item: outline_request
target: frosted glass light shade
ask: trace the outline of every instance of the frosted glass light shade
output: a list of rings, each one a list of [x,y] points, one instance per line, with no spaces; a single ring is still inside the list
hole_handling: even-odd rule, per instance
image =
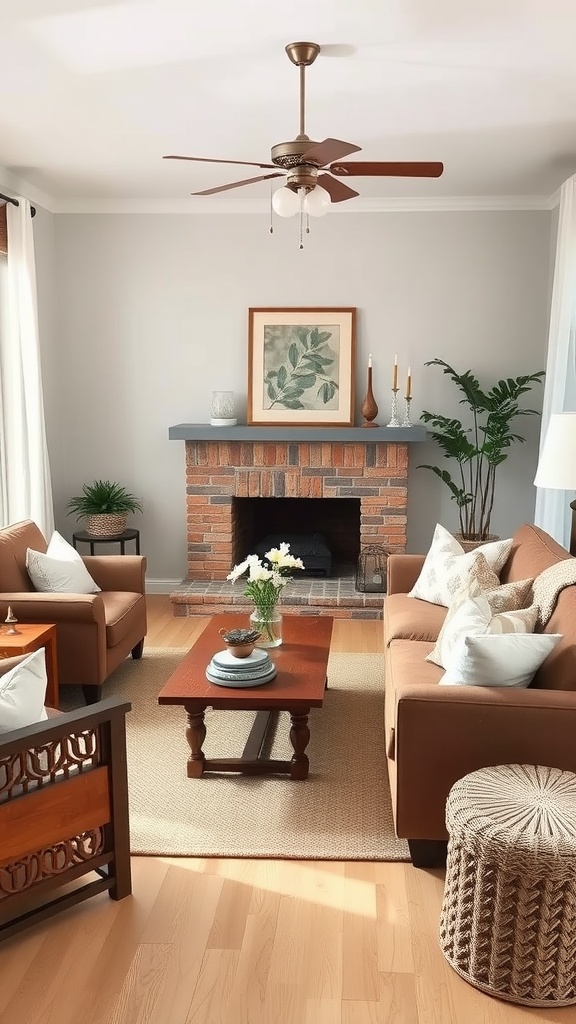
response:
[[[299,212],[300,202],[298,195],[288,187],[282,187],[275,190],[272,197],[272,206],[277,215],[286,218],[294,216]]]
[[[534,482],[537,487],[566,490],[576,490],[576,412],[565,412],[551,415],[547,433],[540,457]]]
[[[304,208],[305,212],[314,217],[322,217],[328,213],[331,205],[331,197],[327,190],[317,184],[312,191],[307,194],[304,203]]]

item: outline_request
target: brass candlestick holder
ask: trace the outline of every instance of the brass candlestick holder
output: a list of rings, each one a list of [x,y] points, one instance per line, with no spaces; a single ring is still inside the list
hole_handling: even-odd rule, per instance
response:
[[[15,623],[19,620],[13,614],[11,606],[9,606],[5,622],[8,626],[7,635],[18,635],[22,632],[15,627]]]
[[[361,407],[361,412],[364,418],[363,427],[376,427],[379,425],[374,421],[378,413],[378,407],[372,389],[372,368],[371,366],[368,367],[367,392]]]
[[[391,418],[387,425],[389,427],[400,427],[401,425],[398,415],[397,395],[399,389],[393,386],[392,391]]]

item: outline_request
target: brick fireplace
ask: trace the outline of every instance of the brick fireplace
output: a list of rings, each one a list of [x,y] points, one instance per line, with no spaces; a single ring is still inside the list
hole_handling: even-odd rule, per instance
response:
[[[170,429],[170,437],[186,440],[187,579],[173,596],[175,615],[206,614],[205,604],[227,605],[214,610],[227,610],[236,604],[226,582],[226,595],[221,597],[222,588],[210,585],[225,580],[233,565],[243,557],[240,509],[242,498],[323,499],[358,499],[360,504],[359,550],[370,544],[382,545],[387,552],[403,552],[406,546],[408,441],[425,439],[423,428],[364,430],[360,428],[298,428],[216,428],[184,424]],[[360,600],[361,607],[372,605],[381,609],[382,595],[366,595],[373,600]]]

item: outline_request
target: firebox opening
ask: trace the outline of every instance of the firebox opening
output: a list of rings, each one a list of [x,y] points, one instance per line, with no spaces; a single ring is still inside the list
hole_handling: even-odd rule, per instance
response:
[[[233,564],[237,564],[256,551],[256,547],[268,535],[278,535],[287,541],[298,535],[321,535],[330,551],[333,576],[344,566],[356,565],[360,550],[360,499],[349,498],[233,498],[232,520],[233,526]],[[313,570],[308,574],[316,575],[318,570]]]

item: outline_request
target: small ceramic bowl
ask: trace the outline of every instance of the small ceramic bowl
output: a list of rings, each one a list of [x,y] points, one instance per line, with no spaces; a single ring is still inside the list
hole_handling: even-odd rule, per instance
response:
[[[237,658],[246,658],[253,652],[256,641],[263,635],[258,630],[241,628],[229,630],[222,628],[219,632],[231,655]]]

